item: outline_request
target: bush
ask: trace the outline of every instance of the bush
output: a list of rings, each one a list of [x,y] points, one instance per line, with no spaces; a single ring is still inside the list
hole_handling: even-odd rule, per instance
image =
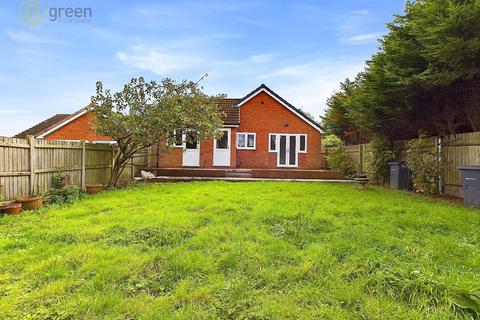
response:
[[[321,143],[322,143],[322,147],[338,147],[342,145],[342,141],[338,136],[331,134],[322,138]]]
[[[336,147],[332,152],[328,154],[327,158],[327,162],[330,169],[343,172],[347,176],[352,176],[355,172],[354,166],[354,162],[345,152],[344,147]]]
[[[423,193],[426,195],[438,194],[439,190],[440,177],[444,175],[450,163],[443,158],[436,146],[426,134],[420,132],[418,138],[411,140],[407,143],[407,166],[412,172],[412,179],[415,190]]]
[[[388,163],[395,159],[395,153],[390,143],[386,138],[380,137],[376,137],[371,141],[370,145],[372,149],[372,154],[367,160],[368,172],[372,179],[384,185],[389,176],[389,168]]]
[[[82,197],[82,193],[79,187],[75,185],[71,185],[68,180],[68,176],[62,173],[58,173],[53,176],[52,181],[52,186],[48,193],[49,198],[49,202],[53,204],[60,204],[71,203],[77,201]]]

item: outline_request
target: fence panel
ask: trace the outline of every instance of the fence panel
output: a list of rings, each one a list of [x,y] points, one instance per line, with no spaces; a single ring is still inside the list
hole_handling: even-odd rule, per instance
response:
[[[447,161],[450,161],[450,168],[445,175],[444,182],[445,193],[451,195],[462,197],[462,189],[460,173],[457,167],[464,165],[480,165],[480,132],[474,132],[472,133],[459,134],[445,137],[442,143],[443,153]]]
[[[84,187],[84,184],[95,183],[107,183],[110,177],[114,154],[116,146],[105,144],[93,144],[81,142],[51,141],[40,139],[20,139],[4,137],[0,137],[0,176],[1,196],[6,200],[12,200],[21,196],[47,192],[51,186],[52,178],[56,173],[61,172],[70,175],[73,184]],[[125,182],[132,180],[134,176],[139,175],[141,169],[147,166],[147,153],[143,153],[134,156],[122,174],[121,180]]]
[[[445,194],[459,197],[463,196],[460,173],[458,167],[464,165],[480,165],[480,132],[472,132],[474,133],[457,134],[443,137],[441,141],[442,154],[446,160],[450,162],[450,166],[442,180],[443,189]],[[357,169],[361,169],[361,171],[366,172],[368,168],[367,164],[372,152],[370,143],[360,145],[350,145],[345,147],[346,154],[353,159]],[[394,148],[398,151],[397,160],[406,160],[406,145],[407,141],[394,141]],[[438,137],[431,137],[430,141],[433,147],[438,140]]]

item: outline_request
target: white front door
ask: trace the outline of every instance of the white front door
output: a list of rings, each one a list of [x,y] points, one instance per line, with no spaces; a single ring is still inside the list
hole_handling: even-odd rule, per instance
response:
[[[230,166],[231,142],[231,128],[225,128],[220,130],[222,135],[217,139],[215,138],[213,142],[213,166]]]
[[[182,165],[184,166],[199,167],[200,163],[200,145],[198,141],[198,137],[196,132],[191,131],[187,131],[183,136],[183,161]]]
[[[278,149],[277,160],[277,167],[297,167],[298,165],[297,137],[297,135],[287,134],[278,135],[279,139],[278,143],[279,143]]]

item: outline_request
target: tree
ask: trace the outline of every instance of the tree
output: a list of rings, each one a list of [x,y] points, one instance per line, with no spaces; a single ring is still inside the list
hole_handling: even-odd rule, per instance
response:
[[[327,101],[326,115],[322,119],[322,125],[327,135],[335,135],[345,142],[350,143],[362,143],[366,139],[364,131],[354,124],[350,117],[351,105],[350,100],[356,90],[358,89],[357,82],[347,79],[342,83],[340,83],[341,90],[332,95]]]
[[[356,77],[353,89],[348,91],[342,90],[345,84],[341,83],[342,91],[329,98],[326,119],[324,126],[340,137],[346,137],[353,127],[365,132],[367,137],[386,137],[390,140],[399,139],[410,139],[415,136],[419,130],[435,135],[452,134],[480,130],[480,6],[478,1],[468,0],[418,0],[413,2],[407,1],[404,13],[396,16],[393,22],[387,24],[389,31],[380,41],[380,48],[367,63],[365,70]]]
[[[193,133],[188,135],[186,139],[199,141],[217,135],[218,131],[222,124],[222,116],[218,109],[217,99],[222,96],[209,96],[204,93],[198,83],[185,80],[179,83],[167,78],[158,83],[154,81],[145,82],[144,77],[132,79],[122,90],[112,95],[109,89],[104,90],[102,82],[97,82],[96,89],[96,96],[92,97],[91,111],[97,114],[93,125],[98,133],[111,137],[117,142],[118,150],[115,156],[109,186],[115,186],[126,164],[133,155],[158,143],[168,149],[177,137],[172,132],[187,129]]]

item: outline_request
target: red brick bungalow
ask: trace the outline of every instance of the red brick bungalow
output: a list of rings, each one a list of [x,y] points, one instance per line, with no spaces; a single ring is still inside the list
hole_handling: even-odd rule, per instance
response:
[[[318,124],[263,84],[241,99],[226,98],[218,102],[225,116],[222,129],[223,135],[220,139],[208,139],[200,143],[192,143],[186,142],[185,136],[188,132],[178,134],[178,141],[169,152],[160,152],[150,163],[150,167],[157,169],[157,173],[162,170],[164,175],[179,175],[179,173],[172,174],[172,170],[187,169],[261,169],[265,170],[278,169],[291,171],[295,169],[308,170],[319,170],[324,168],[324,163],[321,151],[321,129]],[[111,143],[111,138],[98,135],[91,129],[90,122],[92,116],[85,108],[71,115],[57,115],[15,136],[23,138],[28,135],[51,140],[65,140],[76,141],[85,140],[98,143]],[[327,177],[326,171],[321,177]]]
[[[200,143],[185,143],[185,133],[183,142],[179,139],[178,143],[170,152],[161,154],[158,163],[158,168],[182,168],[186,167],[201,168],[234,168],[257,169],[292,168],[316,170],[322,169],[321,140],[321,129],[319,125],[266,86],[262,85],[241,99],[223,99],[220,104],[226,115],[222,129],[223,135],[221,139],[209,139]]]

